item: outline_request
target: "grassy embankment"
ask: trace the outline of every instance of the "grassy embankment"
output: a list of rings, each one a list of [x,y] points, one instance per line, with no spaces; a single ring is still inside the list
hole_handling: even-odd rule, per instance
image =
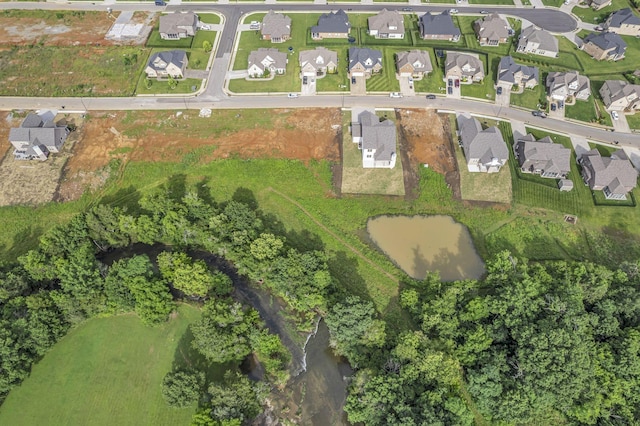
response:
[[[167,406],[161,394],[161,383],[165,374],[171,370],[173,365],[184,365],[195,361],[190,345],[187,327],[199,317],[199,310],[187,305],[181,305],[176,316],[167,323],[157,327],[144,326],[135,315],[124,315],[107,318],[96,318],[86,321],[58,342],[33,369],[29,378],[20,386],[14,389],[0,408],[0,424],[9,425],[111,425],[188,425],[196,405],[183,409],[175,409]],[[211,378],[220,376],[223,368],[210,372]]]

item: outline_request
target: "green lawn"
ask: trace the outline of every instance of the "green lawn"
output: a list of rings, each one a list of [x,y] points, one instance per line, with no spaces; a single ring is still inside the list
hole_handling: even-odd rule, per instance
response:
[[[34,366],[31,375],[18,387],[13,390],[0,408],[0,424],[13,426],[32,425],[188,425],[196,406],[183,409],[173,409],[166,405],[161,394],[161,382],[165,374],[171,370],[174,363],[184,364],[184,360],[180,354],[189,352],[188,347],[189,342],[183,339],[188,325],[199,317],[199,310],[183,304],[179,309],[177,317],[166,324],[156,327],[146,327],[133,315],[125,315],[108,318],[94,318],[82,324],[58,342],[44,358]]]
[[[565,105],[565,116],[577,120],[587,122],[597,122],[598,118],[598,115],[595,108],[594,98],[592,94],[586,101],[576,100],[574,105]]]
[[[544,5],[547,6],[555,7],[559,8],[563,5],[564,1],[565,0],[542,0]]]
[[[640,130],[640,113],[636,113],[634,114],[626,115],[626,118],[629,125],[631,129],[635,129]]]
[[[422,48],[422,50],[426,50],[429,54],[433,70],[428,77],[426,77],[421,80],[415,80],[414,85],[416,92],[425,93],[431,93],[436,94],[445,92],[440,88],[444,88],[444,60],[437,61],[434,50],[429,48],[428,49]]]
[[[183,94],[192,93],[198,90],[201,86],[202,80],[198,79],[189,79],[177,80],[175,88],[171,88],[167,80],[150,79],[149,83],[147,83],[147,78],[145,73],[141,73],[136,90],[136,94],[141,95],[173,94]],[[195,85],[195,90],[193,89]]]
[[[577,6],[572,9],[572,13],[576,15],[580,20],[586,23],[594,24],[602,22],[613,12],[623,8],[630,7],[628,0],[613,0],[611,4],[597,11],[589,7],[579,7]]]
[[[518,94],[512,93],[510,97],[510,104],[528,109],[534,110],[538,109],[538,104],[545,100],[546,93],[544,85],[544,81],[541,77],[541,80],[535,88],[531,89],[524,89],[522,93]]]

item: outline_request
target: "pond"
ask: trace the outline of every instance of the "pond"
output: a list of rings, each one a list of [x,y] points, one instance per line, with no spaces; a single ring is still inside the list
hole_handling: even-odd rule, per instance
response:
[[[382,216],[368,220],[367,229],[370,239],[402,269],[410,276],[417,279],[424,279],[428,272],[439,271],[441,279],[445,281],[452,281],[464,279],[479,279],[485,272],[484,264],[476,251],[467,228],[456,222],[449,216],[440,216]]]

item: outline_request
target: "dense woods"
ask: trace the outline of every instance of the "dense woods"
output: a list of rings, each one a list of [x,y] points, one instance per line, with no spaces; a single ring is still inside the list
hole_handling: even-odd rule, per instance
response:
[[[284,228],[275,218],[263,215],[250,197],[238,197],[218,205],[192,193],[175,195],[163,188],[139,200],[140,211],[131,212],[101,204],[42,235],[38,248],[3,266],[0,275],[0,394],[3,398],[28,375],[32,365],[73,326],[93,316],[134,312],[149,326],[167,321],[177,302],[193,303],[202,306],[202,317],[190,326],[192,348],[210,363],[238,363],[252,353],[262,364],[268,385],[282,386],[288,379],[289,356],[277,335],[269,333],[256,311],[234,300],[232,278],[199,259],[195,252],[212,253],[233,262],[239,273],[262,285],[285,302],[300,329],[309,330],[317,314],[324,316],[335,352],[346,357],[357,371],[351,379],[346,408],[350,421],[373,425],[565,424],[628,425],[640,422],[640,263],[624,263],[614,270],[587,262],[529,262],[504,252],[487,262],[487,275],[484,280],[442,283],[435,273],[421,281],[404,279],[398,296],[404,312],[390,323],[364,295],[351,295],[338,286],[327,265],[330,253],[290,241]],[[199,402],[193,425],[243,425],[258,415],[269,388],[232,371],[221,381],[207,381],[202,368],[169,372],[161,390],[168,404],[180,407]],[[103,254],[138,244],[163,244],[165,249],[156,256],[134,255],[107,262]]]

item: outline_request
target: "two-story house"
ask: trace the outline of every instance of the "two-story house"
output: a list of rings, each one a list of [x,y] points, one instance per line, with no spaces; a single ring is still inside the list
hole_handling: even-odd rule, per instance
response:
[[[496,13],[492,13],[483,18],[476,20],[473,25],[478,41],[481,46],[497,46],[502,43],[506,43],[510,34],[510,27],[508,23]]]
[[[299,62],[302,76],[322,76],[328,73],[335,73],[337,70],[338,57],[337,52],[322,47],[318,47],[312,50],[301,51],[299,54]]]
[[[531,67],[515,63],[515,62],[511,56],[506,56],[501,59],[498,67],[497,84],[511,88],[515,86],[519,88],[533,88],[538,85],[539,75],[539,71],[537,67]]]
[[[182,50],[174,50],[170,51],[157,52],[151,55],[145,69],[145,72],[148,78],[166,79],[170,77],[176,79],[183,79],[186,68],[188,64],[188,58],[186,52]]]
[[[617,61],[623,59],[625,56],[627,45],[618,34],[607,32],[602,33],[591,33],[584,38],[583,41],[582,50],[584,51],[597,60],[604,60]]]
[[[390,11],[385,8],[376,15],[368,18],[368,34],[378,39],[403,39],[405,35],[404,17],[397,11]]]
[[[185,13],[174,13],[160,16],[159,21],[159,33],[161,38],[165,40],[175,40],[194,36],[198,28],[199,18],[194,12],[187,12]]]
[[[362,152],[362,162],[363,168],[394,168],[396,161],[396,147],[397,135],[395,125],[393,121],[384,119],[382,120],[372,111],[366,110],[358,114],[358,121],[351,123],[352,138],[353,142],[357,143]]]
[[[559,100],[566,101],[568,98],[573,97],[580,100],[587,100],[591,94],[590,81],[586,76],[579,75],[578,71],[570,71],[568,72],[549,72],[547,76],[546,83],[548,94],[553,100]]]
[[[463,53],[451,51],[446,51],[445,74],[445,80],[450,79],[457,79],[464,83],[481,82],[485,76],[483,63],[476,54]]]
[[[396,55],[396,64],[397,72],[400,77],[411,77],[419,79],[433,71],[433,69],[428,52],[421,50],[413,50],[409,51],[398,52]]]
[[[514,145],[514,150],[515,156],[523,173],[530,173],[539,175],[545,178],[566,179],[570,171],[571,150],[560,144],[553,143],[549,135],[537,141],[532,134],[527,134],[516,141]]]
[[[263,40],[268,40],[274,43],[281,43],[291,39],[291,18],[283,14],[274,12],[272,9],[264,16],[261,27],[261,36]]]
[[[382,69],[382,52],[374,49],[351,47],[348,52],[349,60],[348,73],[349,71],[349,77],[364,77],[369,78],[373,74],[379,73]]]
[[[509,152],[506,144],[499,129],[494,126],[483,130],[479,121],[467,114],[461,114],[457,116],[458,132],[463,151],[467,162],[468,171],[475,172],[495,173],[500,171],[501,167],[505,165],[508,160]]]
[[[612,111],[630,111],[640,109],[640,85],[635,85],[622,80],[606,80],[599,91],[604,104],[607,110]]]
[[[419,18],[419,27],[421,37],[426,40],[436,40],[457,41],[460,39],[461,33],[459,29],[455,26],[448,10],[438,14],[434,14],[428,12]]]
[[[607,31],[618,34],[640,37],[640,18],[633,13],[632,9],[628,8],[618,10],[610,15],[602,26]]]
[[[328,38],[337,38],[348,39],[351,27],[348,17],[344,10],[340,9],[340,10],[323,14],[319,17],[317,26],[311,27],[311,37],[315,40],[320,40]]]
[[[553,35],[546,31],[531,25],[522,30],[518,40],[517,52],[526,53],[550,57],[557,57],[559,52],[558,41]]]
[[[63,126],[57,125],[54,121],[55,116],[52,112],[48,111],[40,114],[29,113],[18,128],[10,128],[9,135],[9,142],[14,146],[14,157],[18,160],[29,160],[36,159],[42,161],[46,160],[50,153],[58,153],[67,138],[70,131],[67,126]]]

